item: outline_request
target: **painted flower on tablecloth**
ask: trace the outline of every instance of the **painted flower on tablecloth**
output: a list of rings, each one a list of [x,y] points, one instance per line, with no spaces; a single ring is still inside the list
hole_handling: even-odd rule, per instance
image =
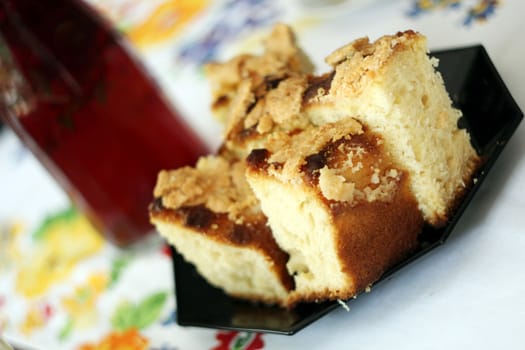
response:
[[[126,33],[130,40],[138,46],[142,48],[153,44],[157,44],[168,39],[173,38],[198,14],[208,5],[208,1],[204,0],[170,0],[159,5],[144,22],[135,27],[129,29]]]
[[[136,303],[124,300],[117,306],[111,318],[111,322],[113,330],[99,341],[94,343],[89,343],[81,345],[77,350],[125,350],[140,350],[147,349],[149,344],[148,338],[141,334],[140,330],[148,327],[157,321],[164,306],[168,296],[167,292],[156,292]]]
[[[106,289],[109,283],[109,278],[107,274],[102,272],[93,273],[88,277],[86,282],[77,286],[71,295],[64,296],[61,301],[62,306],[69,316],[67,323],[61,331],[59,335],[60,339],[65,339],[73,329],[86,329],[95,325],[98,321],[98,312],[96,304],[99,297]]]
[[[112,317],[111,322],[114,328],[118,330],[124,330],[134,328],[141,329],[146,327],[156,321],[164,305],[167,298],[167,292],[158,292],[150,295],[138,303],[134,303],[124,300],[118,305]]]
[[[262,334],[258,333],[247,332],[229,331],[219,331],[216,335],[217,340],[219,340],[220,344],[211,350],[258,350],[264,348],[264,342],[262,338]]]
[[[467,7],[466,15],[463,21],[463,25],[470,25],[474,22],[485,22],[495,11],[498,6],[501,5],[501,1],[497,0],[478,0],[474,1],[458,0],[414,0],[411,10],[407,13],[413,17],[418,16],[424,13],[436,10],[451,9],[457,10]]]
[[[33,236],[35,246],[33,251],[24,253],[32,258],[22,260],[16,279],[16,292],[26,297],[37,297],[45,294],[52,285],[66,279],[78,263],[96,254],[104,246],[104,240],[83,215],[79,214],[76,210],[72,208],[47,218]]]
[[[476,5],[471,7],[468,11],[468,15],[464,22],[466,25],[470,25],[474,21],[485,21],[494,13],[496,8],[502,2],[497,0],[485,0],[483,1],[479,1]]]
[[[24,224],[20,221],[16,221],[11,222],[0,227],[0,274],[14,265],[16,265],[18,261],[21,261],[22,255],[20,248],[20,242],[21,234],[24,230]]]
[[[279,7],[278,2],[267,0],[229,0],[216,10],[213,22],[209,25],[207,30],[197,37],[188,38],[187,42],[181,46],[181,48],[177,55],[178,61],[189,65],[200,66],[208,61],[216,59],[222,44],[231,42],[246,33],[251,33],[255,29],[264,27],[276,21],[281,17],[283,10]]]
[[[124,331],[116,331],[112,332],[107,335],[100,341],[96,343],[90,343],[82,345],[76,349],[81,350],[144,350],[148,349],[149,344],[149,340],[143,336],[136,329],[132,328]]]
[[[451,8],[456,8],[460,6],[462,0],[417,0],[413,2],[413,6],[408,15],[414,16],[419,14],[425,12],[438,9]]]
[[[176,38],[192,20],[209,6],[211,0],[157,0],[153,1],[133,0],[121,0],[117,1],[97,0],[86,0],[91,4],[101,13],[110,19],[120,31],[124,32],[133,43],[139,48],[143,49],[156,44],[161,44],[167,40]]]
[[[54,314],[54,308],[48,303],[44,301],[37,301],[30,304],[27,312],[23,321],[20,326],[20,331],[24,334],[29,335],[37,329],[44,327]]]

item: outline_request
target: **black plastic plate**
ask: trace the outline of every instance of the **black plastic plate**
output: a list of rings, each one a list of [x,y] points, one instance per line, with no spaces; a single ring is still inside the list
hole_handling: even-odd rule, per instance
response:
[[[464,211],[523,117],[522,113],[505,86],[484,48],[480,45],[436,52],[431,53],[440,60],[439,69],[443,76],[448,91],[456,107],[463,111],[462,126],[467,128],[470,132],[473,145],[485,161],[476,176],[477,180],[463,198],[450,222],[445,227],[438,229],[426,227],[420,235],[420,244],[418,249],[404,261],[394,267],[384,274],[378,283],[442,244],[447,240]],[[246,331],[251,331],[292,335],[339,306],[337,302],[302,304],[290,311],[275,307],[259,306],[228,297],[222,291],[211,286],[199,276],[192,265],[186,263],[180,255],[173,251],[173,256],[177,310],[177,321],[180,325]]]

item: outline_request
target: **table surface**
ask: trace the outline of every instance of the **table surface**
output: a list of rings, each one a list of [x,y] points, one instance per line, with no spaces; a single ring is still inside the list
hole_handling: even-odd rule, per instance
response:
[[[112,342],[111,349],[286,349],[307,347],[313,349],[435,349],[472,347],[478,349],[522,349],[525,345],[525,198],[522,187],[525,182],[525,126],[521,124],[503,152],[446,244],[408,267],[351,305],[350,311],[339,308],[293,336],[235,332],[177,326],[170,252],[156,235],[139,249],[118,249],[102,240],[81,214],[73,209],[66,195],[5,126],[0,133],[0,336],[20,349],[98,349]],[[275,21],[288,22],[296,31],[300,44],[316,64],[320,73],[328,70],[322,59],[335,48],[361,36],[376,37],[412,28],[426,35],[431,50],[480,44],[484,46],[518,105],[525,108],[525,70],[522,66],[525,49],[525,3],[517,0],[497,1],[346,1],[341,4],[318,7],[303,4],[331,2],[298,0],[284,2],[267,0],[189,1],[87,0],[126,35],[137,54],[170,99],[212,148],[219,144],[220,128],[212,119],[208,106],[209,88],[201,69],[202,63],[210,59],[222,60],[240,52],[252,52],[258,49],[261,39]],[[66,239],[73,233],[83,244]]]

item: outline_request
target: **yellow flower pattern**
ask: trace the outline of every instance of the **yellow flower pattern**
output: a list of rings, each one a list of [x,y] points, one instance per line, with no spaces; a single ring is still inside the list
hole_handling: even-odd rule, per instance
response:
[[[148,45],[153,45],[173,37],[201,11],[207,6],[209,1],[203,0],[170,0],[164,2],[158,6],[146,20],[138,25],[129,29],[126,33],[130,40],[139,47],[142,48]]]
[[[19,247],[21,235],[25,228],[23,222],[19,220],[14,220],[11,222],[6,224],[2,227],[0,227],[0,274],[6,270],[11,267],[11,265],[21,260],[22,254]]]
[[[13,271],[14,292],[27,301],[27,307],[22,317],[16,326],[20,333],[30,337],[38,331],[43,331],[57,315],[62,318],[62,326],[55,335],[62,343],[80,335],[85,331],[97,327],[102,319],[108,319],[101,313],[111,313],[111,328],[105,336],[97,341],[81,345],[81,349],[146,349],[150,341],[139,331],[152,325],[160,316],[169,294],[165,290],[149,294],[135,303],[123,298],[109,310],[100,310],[101,298],[110,291],[119,280],[133,257],[133,254],[115,249],[112,260],[106,262],[97,269],[88,269],[87,277],[79,281],[73,277],[81,265],[89,259],[100,255],[108,245],[83,215],[71,207],[46,218],[31,235],[23,221],[15,221],[2,227],[0,239],[2,243],[1,248],[2,276],[7,276]],[[9,318],[2,317],[2,308],[12,296],[3,294],[0,289],[0,330],[9,326]],[[54,289],[55,285],[64,290],[59,292]],[[160,249],[159,257],[167,258]],[[55,297],[49,298],[49,293],[56,293]]]
[[[85,283],[76,287],[72,295],[69,295],[62,298],[62,305],[69,315],[70,320],[76,329],[85,329],[90,327],[97,323],[98,319],[98,315],[96,303],[100,294],[104,292],[108,285],[109,279],[107,273],[102,273],[98,272],[90,275]]]
[[[23,259],[16,280],[16,292],[28,298],[40,296],[46,293],[51,286],[68,277],[73,269],[80,261],[94,255],[102,248],[104,241],[97,231],[93,228],[86,218],[73,210],[69,210],[48,220],[38,233],[34,250],[30,253],[31,259]]]
[[[26,335],[30,335],[34,331],[45,326],[52,313],[51,307],[47,304],[43,302],[33,302],[30,306],[28,311],[20,327],[20,332]]]

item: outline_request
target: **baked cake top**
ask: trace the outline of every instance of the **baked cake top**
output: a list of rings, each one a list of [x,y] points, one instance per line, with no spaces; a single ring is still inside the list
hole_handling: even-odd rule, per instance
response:
[[[258,202],[245,179],[245,163],[240,161],[232,163],[221,157],[210,156],[200,158],[195,167],[184,167],[174,170],[161,170],[154,191],[155,198],[161,198],[163,207],[170,209],[177,209],[183,207],[191,207],[202,205],[216,213],[226,213],[229,219],[237,223],[241,223],[245,220],[247,215],[253,215],[259,213]]]
[[[361,124],[352,118],[347,118],[334,123],[330,123],[319,126],[311,126],[292,136],[280,138],[277,142],[267,144],[267,148],[253,150],[247,158],[248,167],[251,173],[266,176],[271,176],[284,183],[288,183],[292,186],[301,186],[313,188],[327,201],[336,202],[344,202],[352,206],[362,201],[372,202],[377,200],[384,201],[390,201],[393,197],[401,177],[406,176],[405,172],[390,159],[388,153],[383,146],[383,141],[381,137],[370,132]]]
[[[240,85],[249,81],[252,91],[259,95],[278,81],[294,72],[311,73],[313,69],[313,65],[297,44],[295,36],[290,27],[277,23],[264,42],[264,50],[261,55],[249,54],[241,54],[225,62],[220,63],[216,62],[209,63],[204,67],[211,87],[212,97],[212,111],[217,118],[226,124],[226,135],[232,126],[231,115],[229,109],[231,104],[241,90]]]

